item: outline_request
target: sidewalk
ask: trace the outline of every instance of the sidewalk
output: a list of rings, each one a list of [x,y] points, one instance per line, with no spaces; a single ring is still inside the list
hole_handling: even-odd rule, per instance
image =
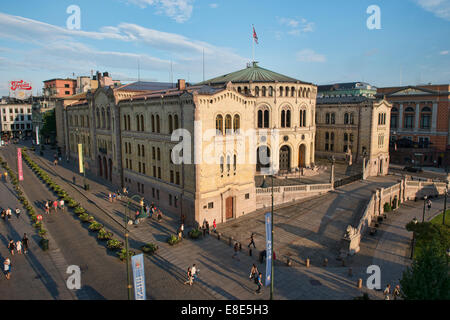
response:
[[[65,271],[66,264],[64,258],[57,249],[50,247],[49,251],[45,252],[40,248],[39,243],[40,238],[32,226],[32,222],[27,215],[26,211],[18,201],[11,184],[1,181],[0,186],[1,208],[12,208],[13,215],[9,222],[0,219],[0,236],[1,240],[0,253],[0,258],[2,269],[4,259],[9,258],[12,263],[12,268],[11,279],[7,281],[3,273],[1,276],[0,295],[2,299],[15,300],[68,300],[77,299],[76,295],[66,287],[66,278]],[[13,239],[15,242],[22,239],[25,232],[29,239],[29,249],[28,253],[19,255],[16,251],[13,257],[7,247],[9,240]],[[18,220],[15,214],[16,207],[22,211]]]

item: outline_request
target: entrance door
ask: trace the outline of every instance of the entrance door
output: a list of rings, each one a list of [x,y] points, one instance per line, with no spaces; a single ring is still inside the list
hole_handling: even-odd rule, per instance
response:
[[[232,219],[233,217],[233,197],[230,197],[226,199],[226,219]]]
[[[299,149],[299,154],[298,167],[301,168],[305,167],[305,162],[306,148],[304,144],[302,144]]]
[[[279,166],[279,170],[283,172],[284,171],[289,171],[290,169],[290,148],[287,146],[283,146],[280,150],[280,157]]]
[[[384,160],[380,159],[380,164],[379,173],[382,174],[383,174],[383,161]]]

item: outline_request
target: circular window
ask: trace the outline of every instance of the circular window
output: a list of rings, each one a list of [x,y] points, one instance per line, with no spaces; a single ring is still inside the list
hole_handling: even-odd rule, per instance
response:
[[[302,140],[305,140],[305,135],[302,135],[301,139],[302,137]]]
[[[285,142],[288,141],[289,137],[288,139],[288,136],[284,136],[283,139]]]

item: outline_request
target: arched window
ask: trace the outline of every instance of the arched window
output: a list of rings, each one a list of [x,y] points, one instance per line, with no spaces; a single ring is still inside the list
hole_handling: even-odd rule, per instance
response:
[[[111,115],[110,108],[108,108],[107,111],[107,129],[110,130],[111,128]],[[83,123],[84,121],[84,116],[83,118]]]
[[[262,96],[265,97],[266,97],[266,88],[264,85],[262,88]]]
[[[235,154],[233,157],[233,168],[234,172],[236,172],[237,166],[237,157]]]
[[[345,113],[344,118],[344,124],[349,124],[349,114],[347,113]]]
[[[246,85],[244,88],[244,94],[247,95],[248,95],[249,91],[248,93],[248,88]]]
[[[258,128],[269,128],[269,110],[265,109],[266,110],[258,110]]]
[[[156,115],[156,132],[159,133],[160,133],[160,119],[159,115]]]
[[[178,115],[174,115],[174,130],[177,130],[179,128],[179,124]]]
[[[100,125],[101,121],[99,108],[96,109],[97,118],[96,121],[97,119],[96,124],[96,128],[100,128]]]
[[[284,96],[283,95],[283,87],[281,87],[279,88],[280,92],[280,97]]]
[[[233,131],[235,132],[239,132],[240,130],[240,117],[239,115],[235,115],[233,121]]]
[[[293,86],[291,89],[291,97],[294,97],[295,95],[295,89]]]
[[[326,113],[326,124],[330,124],[330,113]]]
[[[141,156],[141,151],[140,144],[137,145],[138,152],[138,156]]]
[[[224,158],[222,155],[220,158],[220,171],[222,175],[224,171]]]
[[[169,115],[168,118],[169,130],[169,134],[172,134],[173,130],[172,115]]]
[[[229,173],[231,169],[231,159],[229,155],[227,157],[227,172]]]
[[[137,131],[141,131],[140,128],[140,122],[139,115],[136,115],[136,129]]]
[[[335,113],[332,113],[331,116],[331,124],[335,124]]]
[[[157,160],[160,161],[161,159],[161,153],[160,148],[157,148]]]
[[[101,128],[104,128],[102,129],[106,128],[106,117],[105,110],[106,109],[102,108],[102,121]]]
[[[151,129],[154,134],[155,131],[155,119],[154,115],[151,115]]]
[[[346,133],[344,133],[344,141],[347,142],[348,140],[348,134]]]
[[[292,111],[288,110],[286,112],[286,127],[290,128],[291,126],[291,112]]]
[[[127,124],[128,130],[131,130],[131,126],[130,115],[127,115]]]
[[[239,93],[243,92],[242,91],[241,87],[238,87],[238,91],[237,89],[238,93]]]
[[[391,118],[390,127],[391,129],[395,129],[398,128],[398,110],[395,106],[391,111]]]
[[[300,116],[299,127],[306,127],[306,110],[300,110]]]
[[[263,110],[258,110],[258,117],[257,122],[258,128],[263,128]]]
[[[144,115],[142,115],[140,116],[141,120],[140,118],[141,122],[141,131],[145,131],[145,130]]]
[[[259,87],[257,87],[259,86],[255,87],[255,96],[258,97],[259,97]]]
[[[264,110],[264,128],[269,128],[269,110]]]
[[[229,134],[231,133],[232,125],[232,119],[231,115],[227,114],[229,115],[226,115],[225,120],[225,134]]]
[[[218,130],[222,136],[223,134],[223,116],[221,115],[217,115],[216,117],[216,134],[220,134],[218,133],[217,132]]]
[[[284,128],[285,128],[286,124],[286,112],[287,111],[283,110],[281,112],[281,127]]]
[[[142,150],[141,151],[141,156],[144,157],[145,157],[145,146],[143,145],[141,145]]]
[[[431,120],[432,112],[430,108],[429,107],[425,107],[423,108],[422,108],[420,116],[420,128],[423,129],[430,129],[431,127]]]
[[[291,111],[288,109],[283,109],[281,112],[281,127],[284,128],[289,128],[291,125]]]
[[[269,88],[269,96],[272,97],[273,95],[273,88],[271,85]]]
[[[354,125],[354,113],[350,113],[350,124],[353,125]]]
[[[288,97],[289,95],[289,87],[286,87],[285,90],[285,96]]]
[[[404,127],[407,128],[412,128],[414,127],[415,113],[414,109],[411,107],[409,107],[405,109],[405,122]]]

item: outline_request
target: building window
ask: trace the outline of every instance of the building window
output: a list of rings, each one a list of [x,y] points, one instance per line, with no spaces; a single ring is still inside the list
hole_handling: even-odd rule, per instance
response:
[[[174,182],[178,185],[180,185],[180,173],[178,172],[176,172],[176,182]]]
[[[223,135],[223,116],[221,115],[217,115],[216,118],[216,134]]]
[[[390,128],[393,129],[394,129],[398,128],[398,109],[394,107],[391,111],[391,119]]]
[[[302,127],[306,127],[306,110],[300,110],[300,117],[299,126]]]
[[[255,87],[255,96],[258,97],[259,97],[259,87]]]
[[[326,113],[326,124],[330,124],[330,113]]]
[[[290,128],[291,124],[291,112],[288,108],[287,110],[282,110],[281,113],[281,127],[284,128]]]
[[[240,131],[240,117],[239,115],[235,115],[234,117],[233,124],[233,130],[236,134],[237,133]]]
[[[214,204],[215,203],[211,202],[209,203],[208,204],[208,209],[213,209],[214,208]]]
[[[245,198],[246,200],[250,199],[250,195],[248,192],[246,195],[245,193]]]
[[[424,107],[421,111],[420,128],[423,129],[430,129],[431,127],[431,117],[432,113],[430,108],[428,107]]]
[[[173,130],[172,115],[169,115],[168,117],[169,133],[170,134],[172,134]]]
[[[405,109],[405,128],[413,128],[414,126],[414,121],[415,117],[414,113],[414,109],[410,107],[409,107]]]
[[[269,128],[269,110],[258,110],[258,128]]]
[[[161,179],[161,167],[158,167],[158,179]]]
[[[230,134],[232,129],[232,119],[231,115],[226,115],[225,120],[225,134]]]

